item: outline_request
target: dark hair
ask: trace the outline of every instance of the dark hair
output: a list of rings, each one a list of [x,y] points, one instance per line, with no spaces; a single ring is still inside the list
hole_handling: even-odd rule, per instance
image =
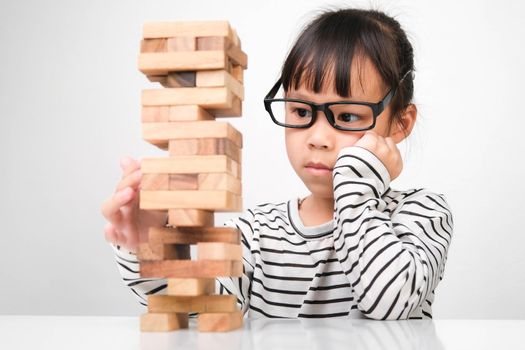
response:
[[[335,90],[340,96],[347,97],[351,94],[350,87],[350,73],[352,61],[355,56],[368,57],[376,68],[385,84],[390,88],[395,87],[406,73],[414,70],[413,49],[404,31],[396,20],[382,12],[375,10],[353,9],[327,10],[318,16],[303,29],[289,53],[282,67],[282,82],[285,92],[290,88],[298,88],[303,82],[306,88],[315,92],[320,92],[330,73],[334,73]],[[408,74],[399,86],[391,103],[392,117],[389,121],[389,129],[394,121],[399,121],[402,112],[413,99],[413,74]]]

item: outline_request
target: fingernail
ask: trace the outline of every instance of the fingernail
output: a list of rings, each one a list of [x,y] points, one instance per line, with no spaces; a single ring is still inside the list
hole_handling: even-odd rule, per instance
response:
[[[130,162],[128,157],[126,156],[125,156],[121,158],[121,165],[122,167],[126,167],[128,166]]]

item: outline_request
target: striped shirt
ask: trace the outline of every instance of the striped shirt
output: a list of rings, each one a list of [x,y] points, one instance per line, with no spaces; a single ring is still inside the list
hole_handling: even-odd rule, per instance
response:
[[[442,279],[453,229],[453,217],[444,196],[422,188],[400,191],[390,188],[390,178],[386,167],[372,152],[360,147],[345,147],[339,153],[333,170],[334,216],[332,220],[317,226],[304,226],[298,212],[298,197],[279,203],[264,203],[244,211],[241,216],[229,220],[223,225],[240,228],[243,253],[243,277],[216,277],[216,293],[236,295],[238,305],[248,317],[297,318],[342,317],[384,319],[431,319],[435,288]],[[133,254],[114,246],[118,266],[125,283],[136,296],[142,305],[147,305],[147,295],[166,293],[166,279],[139,278],[137,257]]]

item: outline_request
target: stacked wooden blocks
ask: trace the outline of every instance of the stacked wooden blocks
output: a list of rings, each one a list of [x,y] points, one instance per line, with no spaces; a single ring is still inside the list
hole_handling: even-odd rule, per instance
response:
[[[242,51],[239,38],[227,21],[202,21],[198,22],[154,22],[145,24],[138,62],[139,69],[150,81],[161,83],[162,88],[142,90],[142,139],[170,153],[168,158],[144,158],[141,165],[142,176],[139,208],[147,210],[166,210],[168,214],[168,226],[159,228],[149,228],[147,243],[141,243],[138,252],[141,277],[166,278],[168,283],[166,295],[148,295],[148,312],[141,316],[141,331],[168,331],[188,327],[188,313],[197,313],[198,331],[227,331],[242,327],[242,312],[237,308],[236,295],[215,295],[215,278],[222,276],[241,276],[243,271],[239,229],[227,227],[214,227],[214,211],[242,211],[241,163],[242,159],[242,134],[227,122],[216,121],[216,117],[240,117],[242,113],[242,101],[244,97],[243,72],[247,67],[247,55]],[[197,260],[191,260],[190,245],[197,245]]]

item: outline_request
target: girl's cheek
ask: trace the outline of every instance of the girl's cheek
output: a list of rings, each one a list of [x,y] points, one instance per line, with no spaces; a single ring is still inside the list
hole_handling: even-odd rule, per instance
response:
[[[358,142],[365,133],[366,132],[354,132],[350,135],[345,135],[345,136],[341,142],[341,147],[339,148],[353,146],[354,144]]]

